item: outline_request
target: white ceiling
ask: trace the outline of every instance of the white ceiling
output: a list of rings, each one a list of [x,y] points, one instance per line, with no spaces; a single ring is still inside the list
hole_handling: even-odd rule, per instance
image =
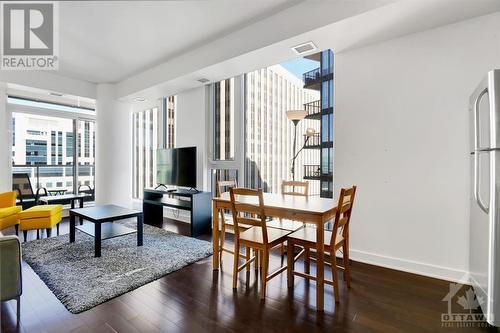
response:
[[[60,2],[60,74],[96,83],[109,82],[116,82],[165,61],[190,49],[194,48],[260,20],[276,12],[296,4],[298,0],[257,0],[248,1],[219,0],[215,1],[68,1]]]
[[[307,1],[296,5],[270,17],[199,48],[191,50],[169,61],[118,83],[118,95],[129,100],[134,96],[141,96],[151,99],[172,94],[201,85],[195,80],[200,77],[205,77],[212,81],[216,81],[295,58],[295,54],[290,47],[312,40],[320,50],[329,48],[337,53],[441,26],[495,12],[500,10],[500,0],[410,0],[388,1],[347,0],[343,1]],[[237,43],[242,39],[246,43]],[[312,16],[316,20],[309,20]]]

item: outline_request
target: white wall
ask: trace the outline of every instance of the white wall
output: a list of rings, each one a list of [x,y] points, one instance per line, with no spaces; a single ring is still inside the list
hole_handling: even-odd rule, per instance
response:
[[[500,67],[500,13],[494,14],[415,34],[351,51],[336,54],[335,77],[336,111],[335,130],[335,172],[336,194],[341,186],[358,184],[358,193],[351,225],[351,248],[353,259],[456,281],[467,271],[468,261],[469,195],[468,100],[471,93],[488,70]]]
[[[177,96],[176,130],[175,134],[176,138],[176,147],[182,147],[197,146],[197,162],[198,166],[197,179],[197,190],[209,190],[208,181],[207,162],[207,156],[208,146],[206,141],[207,125],[206,127],[207,117],[207,98],[206,87],[202,87],[180,92]]]
[[[97,90],[96,110],[97,114],[96,121],[96,204],[115,204],[127,207],[132,207],[132,130],[131,117],[132,107],[130,103],[121,102],[115,99],[115,86],[110,84],[99,84]]]

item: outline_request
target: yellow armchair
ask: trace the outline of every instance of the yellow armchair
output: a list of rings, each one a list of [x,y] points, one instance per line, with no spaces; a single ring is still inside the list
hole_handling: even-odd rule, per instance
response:
[[[16,206],[16,192],[12,191],[13,192],[6,192],[0,193],[0,230],[13,226],[15,227],[16,235],[18,235],[18,230],[20,221],[19,220],[19,214],[22,210],[22,206]]]

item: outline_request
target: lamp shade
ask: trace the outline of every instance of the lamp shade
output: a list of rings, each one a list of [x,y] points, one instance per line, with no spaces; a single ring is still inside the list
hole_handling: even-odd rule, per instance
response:
[[[305,118],[307,114],[308,113],[304,110],[288,110],[290,111],[286,111],[286,115],[289,120],[295,121],[299,121]]]
[[[307,137],[311,137],[315,135],[316,131],[314,128],[307,128],[306,131],[306,133],[305,133]]]

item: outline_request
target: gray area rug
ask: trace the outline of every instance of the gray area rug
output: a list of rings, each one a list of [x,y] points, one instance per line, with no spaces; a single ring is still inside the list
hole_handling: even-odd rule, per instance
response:
[[[136,233],[102,241],[102,255],[99,259],[94,257],[94,238],[77,230],[75,243],[69,243],[69,234],[23,243],[23,259],[28,263],[54,294],[65,306],[72,313],[80,313],[93,307],[184,267],[212,254],[212,246],[209,242],[179,235],[156,227],[144,225],[144,244],[141,248],[136,246]],[[135,229],[135,223],[125,224]]]

